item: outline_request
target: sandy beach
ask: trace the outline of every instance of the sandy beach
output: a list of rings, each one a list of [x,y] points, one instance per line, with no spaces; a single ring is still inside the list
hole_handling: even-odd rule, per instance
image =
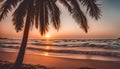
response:
[[[87,67],[99,69],[120,69],[120,62],[118,61],[105,61],[91,60],[76,59],[69,59],[63,58],[59,58],[47,56],[36,55],[34,54],[26,53],[24,60],[24,63],[27,64],[36,64],[34,65],[39,64],[49,67],[56,67],[56,69],[76,69],[82,67]],[[0,52],[0,60],[12,62],[14,62],[17,54],[16,52]]]

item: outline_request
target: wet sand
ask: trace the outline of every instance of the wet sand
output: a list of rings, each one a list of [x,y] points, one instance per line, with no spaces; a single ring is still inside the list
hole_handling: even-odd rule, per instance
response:
[[[27,52],[24,59],[24,63],[27,64],[36,64],[34,65],[39,64],[44,65],[48,67],[57,67],[54,69],[76,69],[82,67],[87,67],[99,69],[120,69],[120,61],[101,61],[95,60],[81,59],[71,59],[61,58],[46,56],[37,55],[28,53]],[[6,52],[0,51],[0,60],[14,62],[16,58],[17,54],[16,52]]]

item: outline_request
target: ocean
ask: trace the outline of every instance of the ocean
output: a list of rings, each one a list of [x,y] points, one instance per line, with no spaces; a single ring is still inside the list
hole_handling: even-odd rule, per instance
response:
[[[120,40],[118,39],[29,39],[27,45],[27,47],[26,52],[38,55],[42,55],[47,56],[63,58],[76,59],[87,59],[94,60],[111,61],[120,61]],[[18,52],[20,47],[21,41],[21,39],[13,39],[7,38],[9,39],[0,39],[0,51],[13,52]]]

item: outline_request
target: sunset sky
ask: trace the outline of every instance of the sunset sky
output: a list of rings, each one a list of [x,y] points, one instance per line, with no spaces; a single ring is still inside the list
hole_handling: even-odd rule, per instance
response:
[[[116,38],[120,37],[120,0],[99,0],[98,3],[102,4],[101,7],[102,15],[100,20],[96,21],[94,20],[96,19],[92,19],[87,15],[89,27],[90,27],[87,34],[78,26],[74,19],[72,19],[72,18],[66,9],[61,5],[59,5],[62,11],[61,14],[61,27],[59,31],[56,31],[52,26],[51,24],[49,30],[48,34],[49,34],[51,38]],[[11,22],[12,18],[10,14],[8,17],[1,22],[0,23],[0,37],[18,38],[22,38],[22,33],[23,33],[22,31],[18,33],[16,33],[16,32],[13,25],[12,20]],[[30,30],[29,38],[39,38],[37,39],[41,38],[44,38],[44,36],[42,37],[41,36],[39,32],[39,30],[37,30],[33,27],[34,28]]]

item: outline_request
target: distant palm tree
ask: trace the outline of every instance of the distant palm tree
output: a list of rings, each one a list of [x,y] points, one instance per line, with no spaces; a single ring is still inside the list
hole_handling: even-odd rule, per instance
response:
[[[15,8],[15,10],[12,16],[13,16],[12,22],[13,20],[13,25],[14,25],[17,32],[21,31],[23,28],[24,26],[24,32],[21,45],[20,48],[16,61],[13,67],[13,69],[20,69],[24,58],[25,51],[28,38],[29,30],[31,26],[35,25],[36,28],[40,30],[41,35],[44,35],[47,31],[48,33],[48,26],[50,22],[49,18],[50,20],[51,18],[51,23],[52,23],[55,29],[59,30],[60,26],[60,12],[59,8],[56,4],[57,1],[64,5],[72,15],[73,17],[80,26],[86,33],[88,29],[88,26],[86,17],[82,11],[80,7],[81,6],[85,7],[87,11],[91,17],[96,19],[97,21],[100,18],[101,12],[99,8],[99,4],[97,4],[96,0],[4,0],[0,0],[1,3],[3,1],[3,3],[0,9],[0,21],[6,17],[9,12],[9,11],[13,11]]]

